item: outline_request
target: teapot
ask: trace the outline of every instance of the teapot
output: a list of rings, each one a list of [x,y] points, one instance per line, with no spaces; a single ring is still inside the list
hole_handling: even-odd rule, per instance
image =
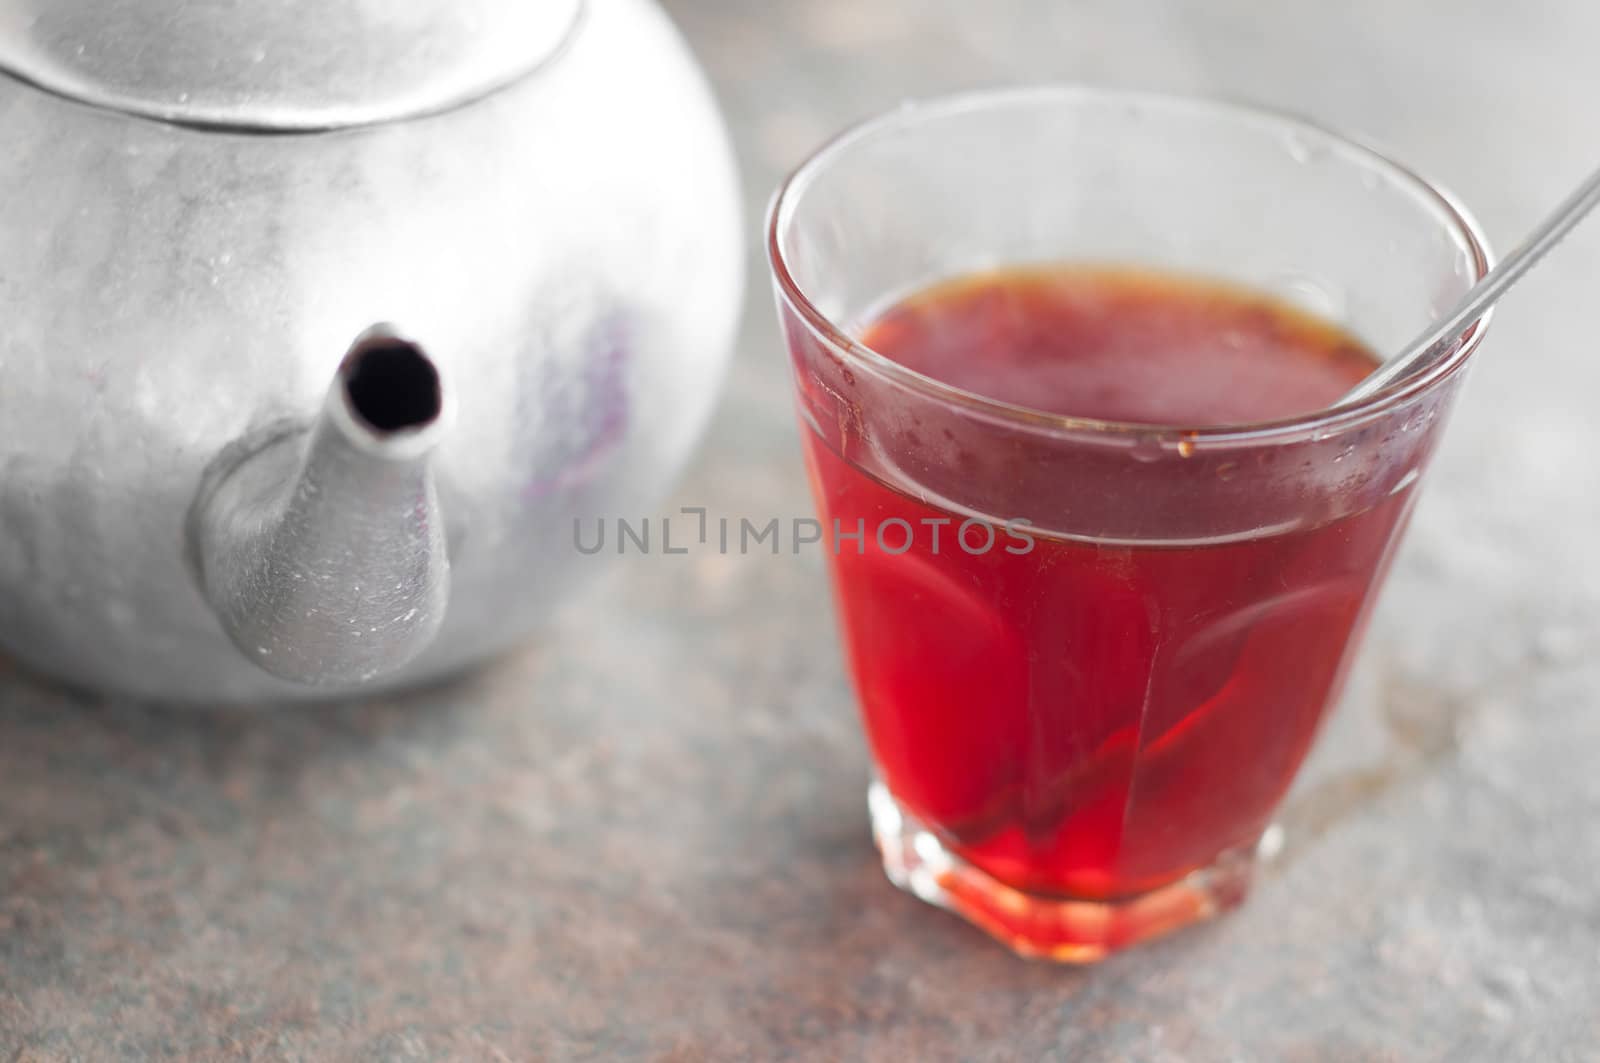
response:
[[[708,418],[731,347],[743,280],[739,193],[731,148],[707,84],[665,14],[645,0],[0,0],[0,651],[75,686],[153,700],[211,703],[293,701],[395,687],[453,673],[526,639],[591,569],[572,550],[574,520],[589,515],[640,513],[672,482]]]

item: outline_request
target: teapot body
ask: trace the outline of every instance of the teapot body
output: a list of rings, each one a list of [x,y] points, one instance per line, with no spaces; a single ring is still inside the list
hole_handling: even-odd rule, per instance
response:
[[[730,347],[743,283],[739,199],[732,154],[708,88],[669,21],[647,0],[591,0],[560,51],[523,78],[439,113],[332,129],[266,133],[170,123],[73,100],[0,75],[0,267],[0,651],[75,685],[153,699],[204,702],[274,701],[336,694],[275,679],[242,655],[223,633],[197,582],[189,517],[203,477],[230,444],[315,409],[351,338],[376,322],[394,322],[427,348],[451,392],[457,415],[434,460],[453,583],[442,627],[422,657],[383,681],[394,686],[453,672],[526,638],[597,562],[574,549],[574,520],[645,513],[678,472],[709,415]]]

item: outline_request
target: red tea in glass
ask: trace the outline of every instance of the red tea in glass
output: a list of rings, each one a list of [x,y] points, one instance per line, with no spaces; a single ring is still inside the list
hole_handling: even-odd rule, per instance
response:
[[[1249,845],[1259,836],[1302,757],[1344,668],[1351,641],[1410,491],[1319,526],[1238,541],[1181,545],[1081,541],[1018,525],[994,535],[961,512],[864,472],[814,430],[804,437],[825,527],[870,532],[834,545],[836,589],[847,652],[879,771],[896,798],[975,866],[1021,889],[1073,897],[1111,899],[1142,894],[1208,864],[1224,846]],[[890,359],[944,382],[1051,412],[1129,422],[1202,425],[1275,419],[1328,406],[1376,366],[1372,355],[1342,332],[1282,305],[1219,286],[1134,271],[1035,270],[978,275],[918,294],[867,325],[861,341]],[[1040,486],[1063,506],[1084,487],[1068,474]],[[1006,453],[972,456],[1003,478]]]
[[[1326,409],[1378,365],[1370,349],[1342,327],[1249,285],[1208,279],[1191,269],[1046,264],[949,272],[934,284],[881,283],[873,300],[862,264],[899,209],[891,197],[858,214],[822,172],[794,195],[822,199],[814,233],[800,229],[804,205],[775,208],[773,253],[782,314],[794,362],[807,461],[827,538],[840,629],[878,775],[870,807],[887,870],[899,885],[967,916],[1021,952],[1082,961],[1209,914],[1242,898],[1260,838],[1340,688],[1411,505],[1466,346],[1430,369],[1428,378],[1342,415]],[[991,101],[1014,112],[1104,100],[1019,94]],[[970,102],[943,117],[958,126],[980,108]],[[859,294],[828,312],[829,287]],[[863,226],[854,257],[844,221]],[[1021,226],[998,237],[999,246],[1030,236]],[[980,141],[996,136],[993,124],[966,130]],[[974,213],[999,209],[979,196]]]

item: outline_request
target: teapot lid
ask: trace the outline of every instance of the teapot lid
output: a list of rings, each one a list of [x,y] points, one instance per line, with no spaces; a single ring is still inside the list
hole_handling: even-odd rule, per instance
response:
[[[491,93],[528,73],[561,48],[577,23],[584,0],[0,0],[0,69],[45,90],[95,106],[184,125],[248,131],[316,131],[366,125],[439,112]]]

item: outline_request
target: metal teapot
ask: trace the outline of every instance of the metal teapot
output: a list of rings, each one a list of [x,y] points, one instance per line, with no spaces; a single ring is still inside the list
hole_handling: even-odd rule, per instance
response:
[[[732,340],[742,278],[738,191],[730,148],[706,85],[664,14],[643,0],[0,0],[0,649],[77,685],[155,699],[210,702],[297,699],[410,682],[458,670],[527,636],[584,571],[570,548],[579,515],[640,512],[669,483],[707,419]]]

